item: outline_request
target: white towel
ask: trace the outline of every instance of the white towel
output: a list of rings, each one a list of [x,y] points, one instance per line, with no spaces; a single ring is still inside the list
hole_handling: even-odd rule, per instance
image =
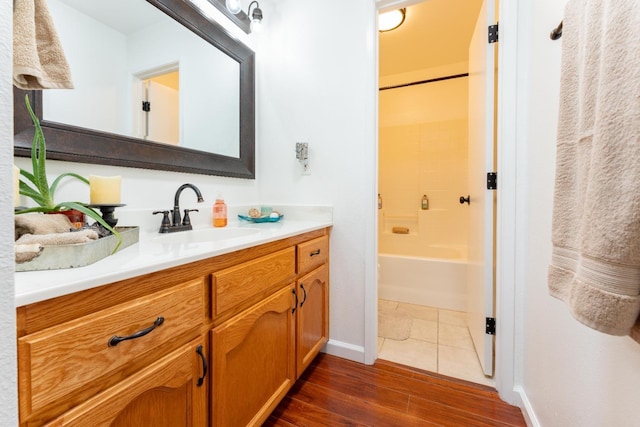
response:
[[[556,174],[552,233],[553,251],[549,274],[549,290],[551,295],[564,301],[577,320],[599,331],[614,335],[628,335],[640,312],[640,39],[640,2],[636,0],[571,0],[567,3],[564,16]]]
[[[14,85],[21,89],[50,89],[73,88],[69,67],[59,40],[45,0],[14,0],[13,24],[14,28],[13,44],[14,56],[13,79]]]

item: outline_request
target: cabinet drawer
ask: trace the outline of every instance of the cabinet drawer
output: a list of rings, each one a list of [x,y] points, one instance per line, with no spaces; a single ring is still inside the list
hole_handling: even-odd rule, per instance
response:
[[[298,274],[307,272],[326,262],[328,258],[329,246],[329,241],[328,236],[324,236],[302,243],[297,246],[297,270]]]
[[[295,274],[295,249],[291,247],[238,265],[212,274],[213,290],[213,311],[215,316],[240,305],[257,296],[264,297],[264,293],[279,283],[284,283],[291,280]]]
[[[23,421],[30,415],[61,399],[69,403],[75,400],[68,395],[83,388],[100,391],[123,375],[122,371],[131,363],[171,341],[176,346],[187,342],[195,336],[206,318],[204,278],[198,278],[165,290],[76,319],[20,338],[18,342],[19,350],[20,414]],[[137,332],[140,336],[113,344],[112,337],[129,337]],[[161,323],[152,330],[153,323]],[[162,323],[156,320],[160,317],[164,319]]]

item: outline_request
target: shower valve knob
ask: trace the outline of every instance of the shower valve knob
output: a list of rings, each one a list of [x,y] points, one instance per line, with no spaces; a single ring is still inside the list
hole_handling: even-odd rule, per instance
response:
[[[465,198],[464,196],[460,196],[460,198],[459,200],[460,204],[464,204],[465,203],[470,204],[470,197],[469,195]]]

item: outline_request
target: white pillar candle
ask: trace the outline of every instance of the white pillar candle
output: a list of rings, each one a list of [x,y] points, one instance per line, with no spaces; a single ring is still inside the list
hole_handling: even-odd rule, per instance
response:
[[[13,184],[14,206],[18,206],[20,201],[19,186],[20,169],[15,165],[13,165]]]
[[[115,205],[120,204],[121,196],[121,176],[113,176],[109,177],[89,175],[90,189],[90,204],[95,205]]]

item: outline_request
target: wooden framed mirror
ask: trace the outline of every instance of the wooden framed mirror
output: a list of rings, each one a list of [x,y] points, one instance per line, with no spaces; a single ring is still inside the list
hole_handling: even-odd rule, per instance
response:
[[[237,63],[237,82],[232,83],[237,87],[238,98],[228,102],[229,108],[237,117],[235,122],[238,128],[234,133],[237,143],[230,154],[225,151],[211,152],[197,144],[198,149],[163,143],[111,131],[99,130],[94,127],[49,120],[45,109],[50,108],[43,96],[48,96],[48,91],[24,91],[14,88],[14,152],[16,156],[29,157],[34,129],[26,108],[24,99],[27,94],[44,131],[47,147],[47,158],[58,160],[201,174],[253,179],[255,175],[255,55],[253,51],[230,35],[218,24],[210,20],[193,3],[177,0],[125,0],[125,3],[140,2],[162,12],[174,24],[194,34],[199,41],[224,54]],[[192,115],[197,105],[197,112],[205,114],[197,130],[190,131],[190,135],[198,134],[214,142],[216,138],[211,123],[225,111],[227,103],[213,105],[218,98],[200,90],[189,99],[181,100],[182,104],[190,107]],[[74,103],[89,112],[102,101],[99,96]],[[212,69],[193,67],[204,69],[205,74],[196,80],[199,86],[215,81]],[[166,44],[161,43],[150,49],[166,50]],[[186,51],[188,47],[180,44],[181,49]],[[128,12],[121,10],[122,16]],[[113,2],[99,2],[106,4]]]

